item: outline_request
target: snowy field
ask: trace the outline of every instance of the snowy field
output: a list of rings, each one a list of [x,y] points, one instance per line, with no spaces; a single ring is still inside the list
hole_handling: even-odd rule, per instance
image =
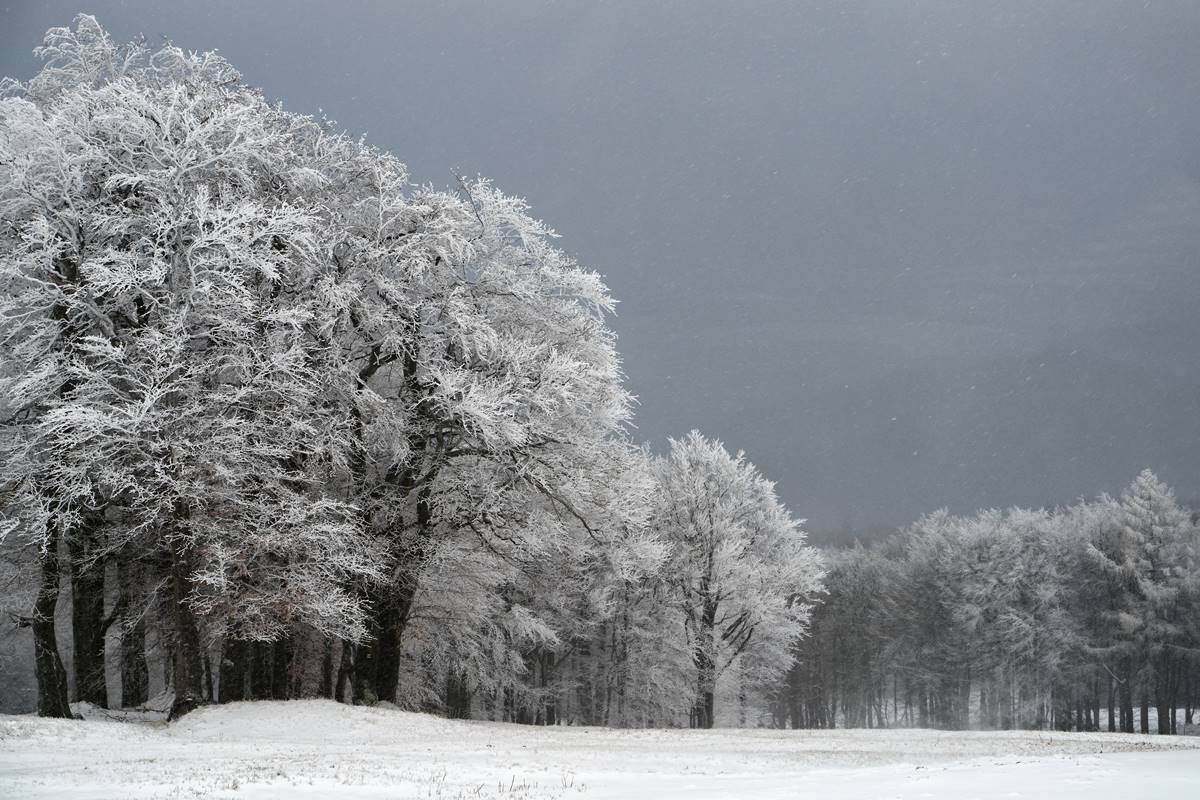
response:
[[[346,707],[326,700],[231,705],[202,709],[171,726],[94,719],[84,722],[0,716],[0,798],[634,798],[823,798],[1086,798],[1090,799],[1194,795],[1200,787],[1200,738],[1104,734],[954,733],[923,731],[621,731],[587,728],[533,728],[482,722],[461,722],[379,708]]]

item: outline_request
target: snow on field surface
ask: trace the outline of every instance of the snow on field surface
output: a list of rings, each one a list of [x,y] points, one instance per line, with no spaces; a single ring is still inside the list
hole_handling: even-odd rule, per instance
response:
[[[1200,783],[1200,739],[1111,734],[961,733],[904,730],[888,731],[661,730],[623,731],[588,728],[536,728],[484,722],[459,722],[383,708],[348,707],[328,701],[246,703],[200,709],[176,724],[45,720],[32,717],[0,717],[0,798],[417,798],[653,798],[657,800],[720,798],[955,798],[1133,798],[1179,792],[1192,797]]]

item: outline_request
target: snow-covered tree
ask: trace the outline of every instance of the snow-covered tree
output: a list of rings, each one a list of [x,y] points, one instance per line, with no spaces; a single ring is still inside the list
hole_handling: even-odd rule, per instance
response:
[[[668,566],[671,547],[663,532],[653,526],[656,489],[653,460],[645,450],[632,451],[614,485],[617,489],[616,501],[641,513],[625,515],[617,528],[611,528],[603,547],[595,549],[589,561],[588,592],[578,597],[584,609],[558,673],[561,714],[579,723],[623,726],[675,725],[686,719],[694,698],[694,667]]]
[[[1174,715],[1170,712],[1179,689],[1183,653],[1188,649],[1200,561],[1200,538],[1188,512],[1178,506],[1172,491],[1149,470],[1142,471],[1120,498],[1120,527],[1107,539],[1092,545],[1089,552],[1106,575],[1111,576],[1115,599],[1111,622],[1115,623],[1123,659],[1127,661],[1126,679],[1138,677],[1142,685],[1142,729],[1147,728],[1147,706],[1152,695],[1157,706],[1159,733],[1173,733]]]
[[[1116,657],[1117,639],[1112,620],[1119,599],[1113,579],[1090,554],[1090,548],[1111,538],[1120,525],[1120,510],[1117,502],[1106,494],[1092,500],[1082,501],[1056,511],[1054,517],[1061,556],[1059,571],[1066,578],[1062,588],[1063,602],[1068,611],[1074,640],[1063,688],[1068,706],[1069,720],[1078,730],[1099,730],[1101,726],[1101,707],[1107,702],[1108,730],[1117,730],[1119,719],[1125,719],[1126,705],[1122,702],[1119,715],[1117,711],[1118,695],[1127,695],[1127,682],[1116,680],[1121,661]],[[1067,721],[1058,721],[1058,727],[1067,727]]]
[[[1149,706],[1156,703],[1162,734],[1176,731],[1176,711],[1182,706],[1186,719],[1193,719],[1198,682],[1196,668],[1197,532],[1189,511],[1178,506],[1167,486],[1144,472],[1118,502],[1106,496],[1051,510],[985,510],[963,517],[940,511],[924,516],[893,539],[832,553],[827,595],[814,611],[813,635],[801,644],[798,663],[774,701],[776,722],[810,727],[885,724],[947,727],[1101,729],[1106,704],[1109,730],[1134,731],[1134,701],[1142,701],[1142,729],[1148,732]],[[874,713],[862,714],[864,694],[875,701]]]
[[[355,654],[356,692],[394,700],[403,634],[425,563],[435,557],[440,543],[468,530],[485,547],[509,547],[515,530],[537,531],[543,548],[605,525],[621,509],[604,504],[603,465],[613,459],[630,410],[612,334],[603,317],[614,305],[598,276],[582,269],[551,243],[554,233],[527,215],[524,203],[500,193],[486,181],[462,182],[456,193],[407,188],[403,168],[387,157],[341,140],[335,175],[326,182],[340,189],[331,223],[339,234],[332,247],[331,307],[339,317],[329,335],[350,415],[351,446],[345,481],[349,497],[361,507],[365,524],[387,550],[388,579],[363,586],[374,607],[371,641]]]
[[[606,485],[631,406],[605,316],[614,306],[602,282],[552,245],[553,232],[484,180],[462,180],[453,192],[410,186],[401,163],[322,124],[271,106],[216,54],[114,44],[91,17],[81,16],[73,29],[52,29],[41,51],[46,68],[24,86],[10,84],[0,115],[0,214],[5,222],[1,274],[6,404],[15,411],[6,429],[12,520],[43,544],[43,620],[56,591],[58,541],[70,545],[75,577],[102,575],[103,560],[146,561],[158,570],[173,613],[177,703],[182,711],[199,696],[200,621],[215,635],[272,640],[300,621],[353,644],[342,664],[359,697],[395,699],[403,634],[424,571],[467,539],[521,567],[548,552],[570,552],[581,534],[598,539],[626,513]]]
[[[330,334],[351,415],[352,450],[347,479],[349,496],[362,507],[366,523],[388,549],[389,580],[364,587],[375,608],[371,642],[356,653],[356,691],[389,700],[395,696],[401,639],[426,560],[434,558],[440,541],[469,530],[485,547],[506,547],[515,529],[536,530],[548,548],[553,539],[571,540],[580,526],[586,529],[606,524],[610,509],[596,502],[606,493],[593,476],[604,474],[630,411],[611,331],[604,321],[614,304],[601,280],[552,245],[554,232],[529,216],[524,202],[501,193],[485,180],[462,180],[454,193],[409,187],[403,166],[386,156],[341,139],[327,144],[326,169],[334,229],[332,295],[339,322]]]
[[[0,262],[0,321],[9,373],[2,390],[15,412],[9,426],[7,467],[24,513],[49,559],[60,537],[77,549],[75,568],[96,570],[109,553],[155,564],[174,613],[176,710],[188,709],[201,696],[197,613],[252,638],[272,638],[291,620],[301,619],[354,639],[364,633],[362,601],[344,590],[349,576],[373,576],[379,567],[353,508],[327,493],[324,476],[345,445],[328,440],[323,405],[330,392],[324,352],[310,332],[328,325],[326,233],[320,210],[305,202],[312,156],[296,143],[314,125],[273,109],[215,54],[192,55],[171,46],[149,54],[139,45],[115,48],[90,17],[80,17],[75,31],[55,29],[47,35],[46,70],[0,107],[0,215],[6,224]]]
[[[735,664],[744,667],[746,680],[757,685],[779,678],[792,663],[794,642],[806,632],[812,601],[820,591],[823,568],[815,550],[807,546],[804,532],[777,498],[772,484],[740,453],[731,456],[720,443],[695,431],[671,443],[670,453],[658,463],[659,496],[656,502],[656,524],[672,548],[667,570],[676,592],[697,674],[692,723],[698,727],[712,727],[717,682]]]
[[[814,608],[811,632],[797,647],[797,662],[788,673],[787,683],[775,699],[775,724],[783,726],[790,717],[795,727],[876,727],[886,724],[884,690],[892,688],[885,684],[893,632],[890,618],[889,593],[896,585],[897,563],[880,547],[869,548],[858,544],[845,550],[823,553],[828,568],[824,581],[826,591]]]
[[[1052,693],[1076,635],[1066,605],[1067,586],[1062,567],[1068,563],[1060,546],[1052,513],[1015,508],[1003,513],[995,510],[984,511],[965,521],[962,531],[960,598],[954,614],[970,640],[970,664],[981,683],[981,719],[991,727],[1046,727],[1051,714]]]

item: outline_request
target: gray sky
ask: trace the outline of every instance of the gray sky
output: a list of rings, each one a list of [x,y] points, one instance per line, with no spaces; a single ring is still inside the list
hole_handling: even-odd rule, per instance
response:
[[[562,245],[605,276],[621,304],[616,324],[631,389],[639,396],[638,434],[656,445],[695,426],[746,451],[815,533],[899,525],[941,505],[960,512],[991,505],[1050,503],[1123,488],[1143,466],[1157,470],[1185,500],[1200,498],[1200,268],[1200,3],[1033,0],[605,3],[517,2],[124,2],[0,2],[0,74],[26,78],[37,68],[30,52],[48,26],[67,24],[80,9],[94,14],[118,38],[167,35],[188,48],[221,50],[249,81],[296,112],[323,112],[407,161],[416,179],[446,185],[454,169],[491,176],[563,234]]]

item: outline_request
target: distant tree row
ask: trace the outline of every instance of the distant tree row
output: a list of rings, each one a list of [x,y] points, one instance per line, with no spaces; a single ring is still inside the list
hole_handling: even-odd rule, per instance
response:
[[[750,463],[696,433],[673,443],[668,456],[655,458],[626,439],[631,405],[606,317],[615,305],[602,281],[552,245],[554,233],[486,181],[461,179],[453,192],[412,185],[397,159],[268,102],[216,54],[116,43],[88,16],[71,28],[54,28],[37,51],[45,67],[28,83],[6,82],[0,104],[0,530],[8,578],[3,605],[32,637],[39,714],[68,717],[70,697],[102,706],[135,706],[164,691],[175,717],[203,703],[316,695],[524,721],[713,725],[719,696],[733,696],[741,715],[762,714],[804,631],[823,570],[799,527]]]
[[[1169,488],[1145,470],[1119,499],[1105,497],[1048,512],[1016,509],[959,517],[941,511],[924,517],[897,537],[872,546],[859,546],[829,554],[828,595],[815,612],[811,637],[798,644],[798,659],[775,701],[775,724],[808,727],[935,726],[945,728],[1044,728],[1176,733],[1181,715],[1191,725],[1200,695],[1200,530],[1192,513],[1178,505]]]

